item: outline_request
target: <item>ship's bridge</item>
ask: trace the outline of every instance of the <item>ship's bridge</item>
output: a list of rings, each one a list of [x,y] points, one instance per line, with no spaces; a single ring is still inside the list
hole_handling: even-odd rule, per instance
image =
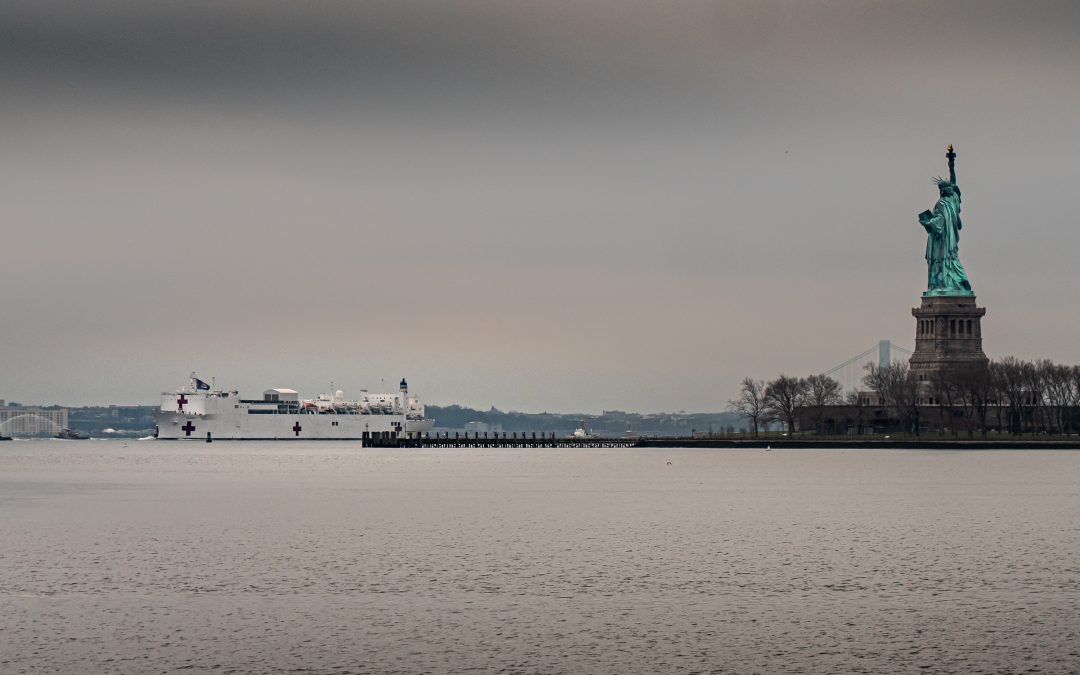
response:
[[[298,391],[284,388],[272,388],[264,391],[264,402],[298,402]]]

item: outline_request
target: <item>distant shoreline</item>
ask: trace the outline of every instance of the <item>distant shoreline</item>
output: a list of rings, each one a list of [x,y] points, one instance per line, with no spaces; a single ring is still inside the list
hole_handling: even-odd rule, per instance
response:
[[[738,439],[642,439],[635,447],[656,448],[681,448],[816,449],[913,449],[936,450],[1043,449],[1080,450],[1080,436],[1075,440],[1037,440],[1033,439],[983,440],[978,439],[966,440],[920,439],[916,438],[891,440],[861,439]]]
[[[1080,438],[1016,439],[952,439],[911,437],[896,439],[872,438],[739,438],[645,437],[629,438],[595,436],[578,438],[570,437],[528,437],[522,436],[463,437],[457,438],[425,436],[413,439],[390,439],[372,444],[387,447],[464,448],[597,448],[764,449],[889,449],[924,450],[1080,450]]]

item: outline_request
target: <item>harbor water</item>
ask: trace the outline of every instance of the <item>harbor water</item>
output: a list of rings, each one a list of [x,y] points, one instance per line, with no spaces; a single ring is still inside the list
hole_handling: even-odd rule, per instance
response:
[[[295,673],[780,673],[865,672],[1066,673],[1080,671],[1080,451],[1003,451],[580,449],[359,449],[355,443],[95,441],[17,441],[0,443],[0,673],[290,672]]]

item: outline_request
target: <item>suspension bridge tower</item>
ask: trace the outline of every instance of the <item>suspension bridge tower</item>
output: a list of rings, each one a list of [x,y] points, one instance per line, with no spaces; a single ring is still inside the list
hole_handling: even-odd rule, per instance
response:
[[[867,367],[874,362],[881,369],[889,368],[893,363],[893,353],[897,352],[904,356],[910,356],[914,353],[887,340],[881,340],[876,344],[823,373],[839,382],[844,392],[858,392],[865,389],[864,379],[867,373]]]

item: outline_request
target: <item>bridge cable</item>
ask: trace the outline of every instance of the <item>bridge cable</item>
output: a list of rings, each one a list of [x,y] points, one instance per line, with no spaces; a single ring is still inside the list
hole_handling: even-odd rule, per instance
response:
[[[830,376],[834,373],[870,355],[879,349],[879,345],[875,345],[867,350],[830,369],[824,372],[823,375],[828,375]]]

